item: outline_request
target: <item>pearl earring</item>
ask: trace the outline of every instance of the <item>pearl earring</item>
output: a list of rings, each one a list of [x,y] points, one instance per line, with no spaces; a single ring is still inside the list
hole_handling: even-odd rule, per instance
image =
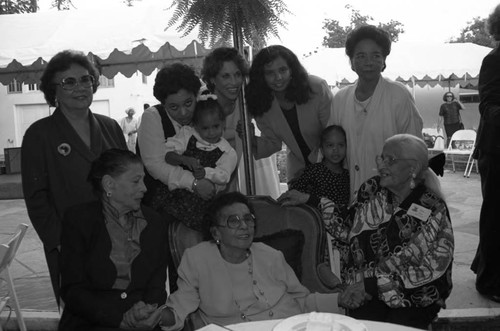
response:
[[[412,173],[411,176],[410,185],[410,189],[414,190],[412,189],[414,189],[416,185],[414,180],[416,177],[415,173]]]
[[[217,245],[220,245],[220,241],[221,240],[217,239],[215,241]]]
[[[109,199],[112,195],[112,193],[110,192],[106,192],[106,195]]]

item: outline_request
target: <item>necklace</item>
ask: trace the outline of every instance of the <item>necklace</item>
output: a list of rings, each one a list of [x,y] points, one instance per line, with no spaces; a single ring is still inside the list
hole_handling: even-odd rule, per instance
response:
[[[275,315],[268,300],[265,296],[265,293],[260,287],[257,280],[254,278],[253,267],[253,260],[249,249],[246,254],[248,267],[248,273],[252,280],[251,286],[253,287],[253,292],[257,301],[263,301],[266,306],[266,310],[269,310],[268,314],[271,319]],[[251,321],[250,316],[255,314],[247,315],[241,306],[234,296],[233,292],[233,300],[236,306],[240,312],[240,316],[242,320],[247,321]]]
[[[363,101],[358,100],[356,96],[354,94],[354,99],[356,106],[357,109],[362,111],[362,113],[366,115],[368,112],[368,108],[372,100],[372,96]]]

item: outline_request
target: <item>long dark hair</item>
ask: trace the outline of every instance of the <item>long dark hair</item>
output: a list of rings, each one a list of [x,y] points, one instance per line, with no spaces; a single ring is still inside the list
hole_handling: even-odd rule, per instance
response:
[[[283,58],[289,67],[291,72],[291,80],[286,89],[285,98],[289,101],[299,104],[303,104],[309,101],[313,92],[309,82],[308,74],[306,70],[292,51],[285,47],[280,45],[274,45],[262,49],[255,57],[250,69],[249,82],[246,88],[246,100],[249,113],[256,117],[261,116],[270,109],[274,98],[272,90],[268,86],[265,80],[264,67],[279,57]]]

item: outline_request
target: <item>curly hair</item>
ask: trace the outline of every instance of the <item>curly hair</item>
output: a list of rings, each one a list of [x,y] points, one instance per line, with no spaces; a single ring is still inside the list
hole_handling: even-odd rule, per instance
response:
[[[240,71],[243,76],[248,76],[248,64],[236,48],[220,47],[215,49],[209,54],[204,58],[203,65],[201,73],[202,79],[205,83],[210,91],[213,92],[215,87],[211,80],[216,77],[222,68],[225,62],[233,62],[237,67]]]
[[[374,41],[382,50],[382,54],[385,58],[390,54],[391,50],[391,45],[392,41],[388,32],[382,29],[372,25],[365,25],[357,28],[351,31],[348,35],[346,41],[345,47],[345,51],[348,57],[352,60],[354,56],[354,52],[355,48],[360,41],[367,39]],[[385,62],[382,71],[386,68]]]
[[[196,97],[201,87],[201,82],[199,78],[195,73],[194,69],[189,66],[182,63],[175,63],[164,67],[157,73],[153,90],[154,97],[163,105],[168,96],[176,93],[182,89],[192,93],[193,93]]]
[[[249,113],[256,117],[261,116],[271,108],[272,102],[274,97],[273,92],[265,80],[265,66],[269,64],[280,57],[285,60],[291,72],[291,80],[286,89],[285,96],[287,100],[299,104],[307,103],[311,99],[312,89],[310,85],[307,71],[302,65],[297,57],[292,51],[285,47],[280,45],[274,45],[262,49],[255,57],[250,68],[249,81],[245,91],[245,96]]]
[[[225,193],[218,196],[213,200],[207,208],[204,217],[204,223],[210,225],[210,227],[218,226],[218,218],[223,208],[230,206],[237,203],[241,203],[247,206],[250,212],[253,214],[255,213],[253,208],[248,198],[243,194],[239,192],[232,192],[228,193]]]
[[[196,126],[200,123],[202,117],[209,114],[216,114],[219,118],[222,123],[225,123],[226,114],[224,112],[222,107],[216,99],[210,99],[204,100],[198,100],[196,104],[195,109],[193,113],[192,124]]]
[[[63,71],[69,70],[72,65],[75,64],[79,65],[86,69],[94,79],[93,86],[93,93],[95,93],[99,84],[100,71],[96,67],[83,52],[72,50],[65,50],[56,54],[48,63],[41,77],[40,89],[44,94],[45,99],[49,105],[49,106],[56,107],[56,89],[57,85],[53,80],[56,74]]]
[[[493,11],[489,16],[486,22],[486,27],[487,31],[496,41],[500,41],[500,5],[497,5],[495,9]]]
[[[346,140],[347,140],[346,135],[346,133],[343,127],[339,125],[332,125],[328,126],[324,129],[323,130],[320,135],[320,146],[323,146],[328,136],[333,132],[337,132],[341,134],[344,138]]]

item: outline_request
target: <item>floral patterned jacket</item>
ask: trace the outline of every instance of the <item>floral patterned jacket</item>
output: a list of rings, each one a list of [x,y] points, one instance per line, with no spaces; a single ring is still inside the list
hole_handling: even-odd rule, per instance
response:
[[[330,200],[322,199],[321,208],[327,231],[339,242],[337,246],[341,252],[342,276],[343,281],[348,284],[364,281],[366,291],[382,300],[390,307],[396,308],[407,307],[425,307],[437,302],[444,307],[444,301],[450,294],[452,287],[451,273],[454,248],[454,238],[448,209],[446,203],[430,191],[422,184],[416,187],[408,197],[398,206],[392,205],[392,192],[380,186],[380,176],[375,176],[365,182],[359,190],[356,200],[347,211],[340,211]]]

